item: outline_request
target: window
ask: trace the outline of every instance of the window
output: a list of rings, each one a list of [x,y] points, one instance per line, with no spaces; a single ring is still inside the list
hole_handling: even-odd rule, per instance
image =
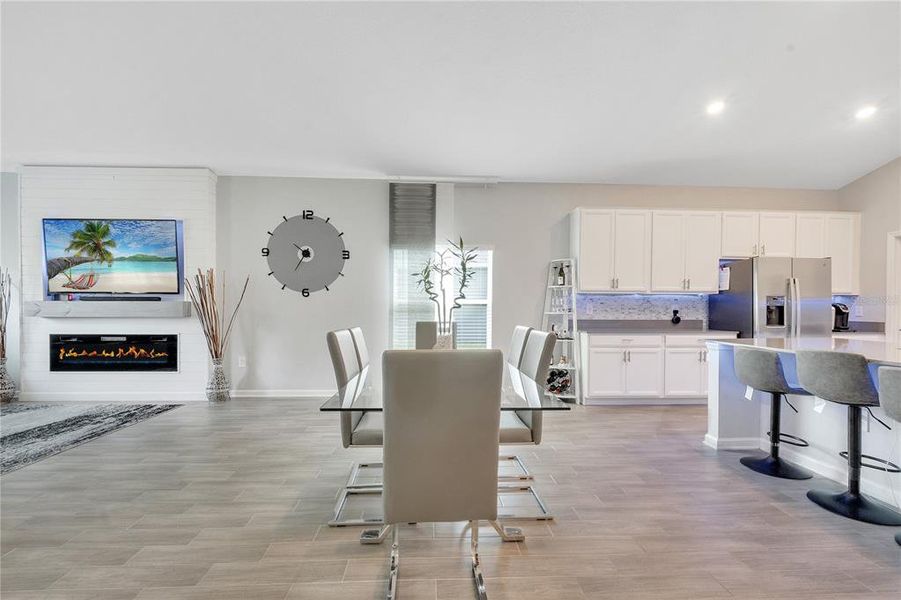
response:
[[[474,274],[465,292],[466,298],[459,301],[460,307],[454,311],[454,320],[457,324],[457,347],[461,349],[468,348],[490,348],[492,343],[491,335],[492,325],[492,265],[493,251],[480,248],[476,259],[472,264]]]

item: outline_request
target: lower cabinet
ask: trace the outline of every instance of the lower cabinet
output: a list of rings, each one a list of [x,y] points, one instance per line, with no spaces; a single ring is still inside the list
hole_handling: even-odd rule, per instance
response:
[[[708,356],[705,342],[711,339],[727,339],[737,337],[737,334],[720,332],[699,332],[698,335],[637,335],[629,337],[596,334],[583,336],[582,344],[585,399],[626,398],[700,398],[707,396]]]
[[[588,379],[587,388],[587,397],[656,397],[663,394],[663,349],[625,346],[613,347],[589,347],[588,352],[587,373]]]
[[[706,395],[707,387],[706,350],[697,348],[667,348],[665,358],[665,395],[671,397],[694,397]]]

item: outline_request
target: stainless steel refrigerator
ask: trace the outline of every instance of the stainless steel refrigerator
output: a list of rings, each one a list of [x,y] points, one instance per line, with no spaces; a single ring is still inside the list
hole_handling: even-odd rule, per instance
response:
[[[832,326],[831,258],[802,258],[756,257],[748,259],[723,261],[720,266],[726,269],[721,278],[721,289],[726,281],[728,288],[708,297],[710,329],[738,331],[740,337],[831,336]]]

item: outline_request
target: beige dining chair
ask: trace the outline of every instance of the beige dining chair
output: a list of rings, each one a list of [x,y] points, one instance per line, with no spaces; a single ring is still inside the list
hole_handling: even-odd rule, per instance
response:
[[[387,599],[393,600],[397,593],[400,548],[398,524],[469,521],[471,526],[472,573],[480,599],[486,597],[485,584],[481,573],[478,549],[479,520],[489,521],[507,539],[514,539],[509,531],[497,525],[497,463],[503,356],[499,350],[390,350],[383,353],[384,467],[383,503],[386,526],[371,533],[370,542],[381,542],[393,528],[393,540],[389,565]]]
[[[508,363],[511,367],[516,364],[518,369],[508,368],[510,378],[514,380],[522,374],[528,380],[510,381],[514,387],[528,385],[533,382],[540,387],[540,393],[544,393],[548,369],[553,356],[556,342],[555,334],[518,325],[514,332],[508,357]],[[501,416],[500,429],[500,442],[501,446],[512,445],[537,445],[541,442],[543,427],[543,419],[541,411],[504,411]],[[519,473],[514,475],[504,475],[499,478],[499,492],[504,493],[522,492],[531,494],[539,509],[538,514],[526,514],[518,510],[506,509],[501,518],[508,519],[526,518],[531,519],[552,519],[553,517],[531,483],[535,479],[518,455],[503,455],[499,458],[503,461],[511,461],[518,467]],[[523,339],[522,349],[517,351],[519,339]]]
[[[369,366],[369,356],[362,330],[357,328],[328,332],[326,337],[335,375],[336,383],[339,389],[351,385],[364,384],[362,374]],[[382,447],[383,429],[381,414],[373,411],[340,412],[339,421],[343,448],[374,447]],[[382,520],[373,518],[361,519],[342,519],[341,514],[350,495],[380,493],[381,483],[377,481],[362,484],[357,481],[362,469],[379,469],[383,465],[379,462],[353,463],[346,485],[341,488],[335,507],[333,517],[329,522],[329,526],[341,526],[378,524]]]

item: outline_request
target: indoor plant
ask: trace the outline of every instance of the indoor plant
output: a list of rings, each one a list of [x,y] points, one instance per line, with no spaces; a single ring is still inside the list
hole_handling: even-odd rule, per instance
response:
[[[428,259],[421,270],[412,274],[416,279],[417,285],[437,307],[437,342],[434,348],[451,348],[453,344],[452,324],[454,311],[461,307],[458,301],[466,298],[465,293],[474,272],[470,265],[478,256],[477,248],[466,248],[461,236],[457,243],[448,240],[448,248],[435,251],[433,256]]]
[[[229,399],[229,383],[222,364],[233,324],[249,284],[249,275],[245,280],[241,294],[229,317],[226,317],[226,285],[223,277],[220,291],[217,291],[215,269],[208,269],[205,274],[199,268],[193,282],[185,278],[186,288],[204,333],[213,367],[206,389],[207,398],[211,401],[223,401]]]
[[[8,372],[6,368],[7,353],[7,326],[9,314],[11,311],[11,295],[12,281],[8,269],[4,269],[0,268],[0,402],[9,402],[16,396],[16,389],[15,384]]]

